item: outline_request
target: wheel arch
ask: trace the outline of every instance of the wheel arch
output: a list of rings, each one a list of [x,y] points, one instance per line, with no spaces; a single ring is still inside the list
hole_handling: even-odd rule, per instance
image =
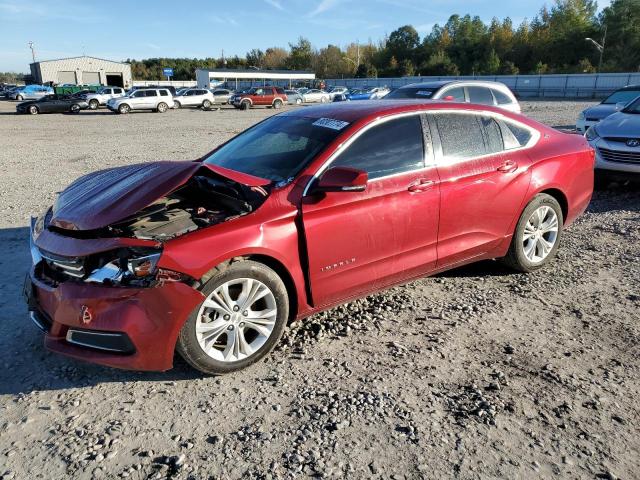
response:
[[[559,204],[561,208],[563,216],[563,223],[565,223],[568,215],[568,211],[569,207],[568,203],[568,199],[564,192],[558,188],[546,188],[536,193],[539,194],[545,194],[549,195],[555,199]]]
[[[243,255],[235,256],[218,264],[203,275],[200,280],[201,284],[206,283],[213,275],[217,271],[239,261],[249,260],[263,264],[275,272],[284,283],[289,299],[289,322],[295,319],[297,315],[299,306],[298,291],[296,284],[292,275],[288,268],[281,261],[274,257],[264,253],[248,253]]]

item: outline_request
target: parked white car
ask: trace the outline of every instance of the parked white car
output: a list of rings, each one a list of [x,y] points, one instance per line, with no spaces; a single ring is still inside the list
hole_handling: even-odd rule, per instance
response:
[[[347,87],[339,86],[333,86],[335,87],[331,87],[328,91],[331,101],[333,101],[334,97],[337,95],[345,94],[345,96],[348,92],[348,88]]]
[[[213,95],[215,104],[226,104],[230,103],[230,99],[234,92],[228,89],[215,89],[211,91]]]
[[[124,89],[119,87],[103,87],[95,93],[87,94],[85,97],[86,102],[89,104],[89,109],[95,110],[102,105],[106,105],[110,99],[123,97],[127,94]]]
[[[488,81],[464,81],[448,80],[410,84],[399,88],[386,95],[384,99],[414,99],[435,100],[470,103],[496,106],[517,113],[521,113],[521,108],[517,100],[509,88],[504,83]]]
[[[182,92],[174,97],[175,108],[192,107],[208,109],[215,103],[215,99],[213,93],[207,89],[191,88]]]
[[[163,113],[169,109],[174,107],[174,101],[170,91],[163,88],[155,88],[153,89],[138,89],[131,92],[126,96],[108,100],[107,107],[112,111],[122,114],[126,114],[133,110],[151,110]]]
[[[315,89],[311,89],[302,94],[302,98],[303,102],[308,103],[328,103],[331,99],[329,93],[323,90]]]

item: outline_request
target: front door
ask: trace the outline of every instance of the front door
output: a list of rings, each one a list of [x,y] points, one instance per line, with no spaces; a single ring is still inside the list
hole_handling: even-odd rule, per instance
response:
[[[346,166],[366,171],[369,175],[369,184],[364,192],[337,192],[306,196],[303,200],[302,217],[308,255],[308,264],[313,304],[317,306],[327,305],[432,270],[436,264],[436,248],[439,206],[439,183],[436,170],[432,163],[430,141],[424,142],[424,131],[420,115],[410,115],[387,120],[365,131],[331,162],[330,166]]]
[[[515,220],[520,212],[530,179],[530,159],[505,122],[499,118],[487,114],[439,112],[427,116],[438,133],[435,137],[436,160],[441,184],[441,203],[438,245],[438,267],[451,266],[490,252],[510,233]],[[522,133],[527,136],[525,144],[531,139],[532,133],[522,127]]]

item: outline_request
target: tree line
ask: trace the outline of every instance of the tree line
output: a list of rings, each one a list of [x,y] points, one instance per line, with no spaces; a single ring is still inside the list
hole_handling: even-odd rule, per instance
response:
[[[265,50],[253,49],[243,57],[193,59],[181,58],[154,58],[143,60],[126,60],[131,64],[133,79],[146,80],[162,79],[162,68],[173,67],[175,80],[193,80],[195,68],[243,68],[313,70],[319,78],[453,75],[578,73],[609,72],[630,72],[640,70],[640,0],[615,0],[598,15],[595,0],[555,0],[551,7],[543,7],[533,19],[514,25],[510,18],[494,19],[487,24],[478,17],[452,15],[444,25],[434,25],[430,32],[422,37],[412,25],[401,26],[380,41],[361,44],[353,43],[343,47],[331,44],[319,49],[314,47],[308,39],[302,37],[286,48],[272,47]],[[585,38],[591,38],[602,45],[606,31],[606,40],[603,58],[600,66],[600,53],[595,45]]]

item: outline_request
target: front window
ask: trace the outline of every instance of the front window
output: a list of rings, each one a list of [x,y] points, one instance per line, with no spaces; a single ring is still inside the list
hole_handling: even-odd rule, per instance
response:
[[[627,104],[640,96],[640,90],[621,90],[614,93],[607,98],[601,103],[606,104],[612,104],[623,103]]]
[[[431,88],[409,87],[404,88],[400,88],[396,90],[389,93],[385,98],[390,99],[420,99],[418,98],[427,99],[431,98],[436,90],[436,89]]]
[[[340,131],[320,124],[316,118],[282,116],[270,118],[245,131],[215,151],[205,159],[205,163],[222,167],[278,182],[285,181],[296,176],[304,168],[328,145],[337,137]]]

